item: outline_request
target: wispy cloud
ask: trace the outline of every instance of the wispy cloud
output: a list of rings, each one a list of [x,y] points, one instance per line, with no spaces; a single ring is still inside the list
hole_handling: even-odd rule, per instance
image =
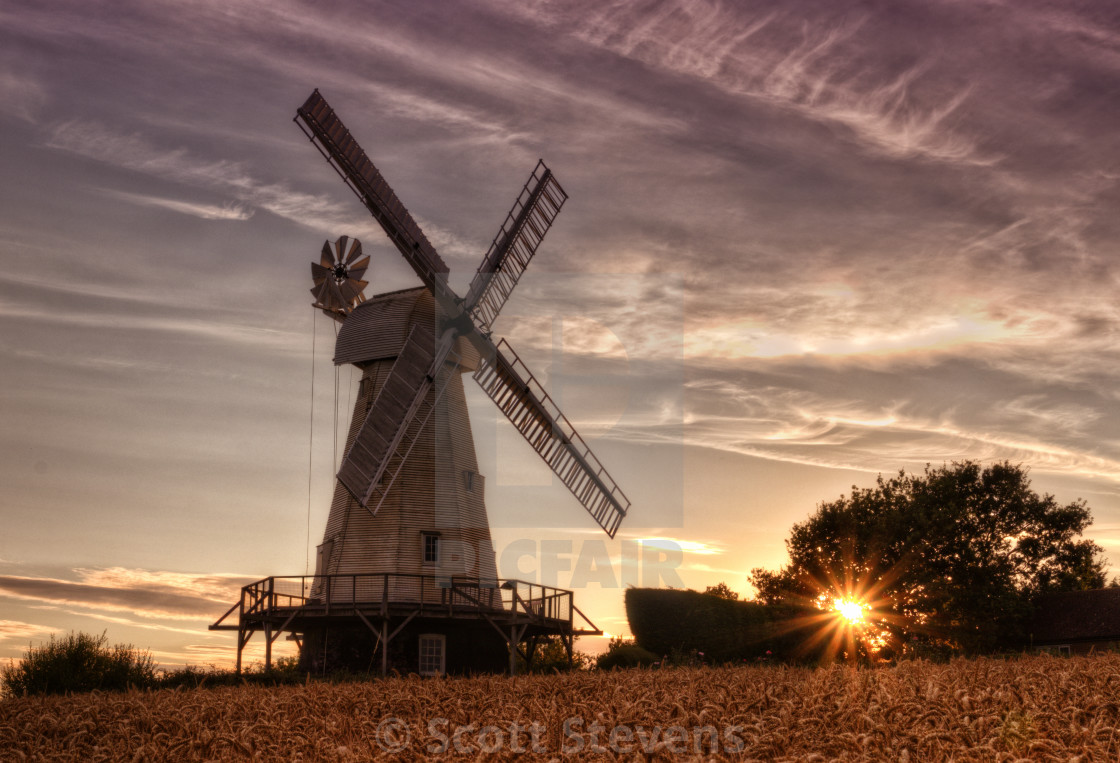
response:
[[[680,550],[686,554],[707,556],[724,554],[723,545],[718,543],[682,539],[671,537],[647,537],[640,539],[643,545],[673,551]]]
[[[0,641],[22,641],[37,637],[43,637],[59,632],[59,629],[49,626],[9,620],[0,620]]]
[[[724,575],[731,575],[740,576],[744,575],[744,570],[725,567],[719,567],[701,563],[687,563],[684,571],[691,572],[714,573]]]
[[[215,617],[239,596],[239,588],[247,581],[243,577],[228,575],[187,575],[169,572],[109,568],[76,570],[78,581],[50,578],[0,575],[0,595],[47,604],[77,606],[93,611],[128,612],[142,617],[197,620]]]
[[[235,597],[246,580],[245,576],[229,574],[196,574],[118,567],[104,568],[76,568],[75,572],[82,583],[120,590],[139,590],[198,596],[220,601],[228,600],[232,593]]]
[[[26,320],[46,324],[55,324],[89,328],[112,329],[127,329],[135,331],[156,332],[201,336],[206,338],[259,347],[288,348],[303,345],[303,339],[290,332],[256,326],[227,323],[201,318],[184,318],[151,316],[139,322],[134,314],[105,312],[61,312],[21,303],[0,299],[0,316],[15,320]]]
[[[25,291],[29,289],[35,291],[48,291],[62,294],[95,298],[126,303],[134,307],[138,305],[167,306],[167,296],[147,291],[93,282],[83,282],[79,283],[55,278],[47,278],[33,273],[23,272],[15,273],[9,272],[0,274],[0,285],[10,285],[18,288],[12,291]]]
[[[810,354],[829,357],[902,355],[911,357],[920,352],[938,351],[961,346],[981,347],[987,343],[1034,339],[1031,324],[1021,323],[1013,328],[984,316],[950,315],[926,316],[910,325],[877,326],[873,325],[829,325],[823,321],[810,321],[789,326],[789,334],[774,326],[765,326],[758,320],[712,322],[688,333],[686,340],[686,356],[692,358],[758,358],[806,355]]]
[[[945,387],[946,399],[915,400],[913,394],[887,402],[863,399],[858,388],[839,388],[827,393],[788,386],[745,385],[729,381],[692,382],[682,438],[688,444],[784,462],[843,469],[881,471],[885,466],[911,468],[927,462],[971,458],[982,460],[1003,459],[1032,465],[1041,471],[1112,480],[1120,479],[1120,460],[1092,448],[1100,444],[1079,434],[1100,423],[1100,411],[1085,405],[1061,403],[1036,393],[1005,400],[1007,389],[986,396],[953,394],[954,387]],[[906,376],[900,371],[896,382],[904,393]],[[1062,432],[1065,439],[1056,438],[1054,432]]]
[[[416,91],[373,81],[367,81],[363,88],[369,90],[385,112],[390,115],[428,125],[435,124],[451,132],[471,136],[472,141],[491,141],[504,144],[515,144],[523,141],[529,136],[510,129],[509,125],[495,120],[487,110],[449,102],[442,99],[434,99]]]
[[[108,189],[98,189],[104,193],[143,206],[158,207],[207,220],[229,220],[242,221],[250,219],[255,211],[242,204],[228,202],[221,205],[205,204],[131,193]]]
[[[582,11],[567,19],[586,42],[656,67],[701,80],[736,95],[760,99],[795,110],[812,119],[845,126],[868,149],[893,157],[917,157],[939,161],[983,165],[995,164],[999,157],[982,152],[975,139],[953,127],[952,118],[970,96],[970,87],[962,82],[948,98],[940,97],[935,105],[927,105],[915,91],[927,64],[916,64],[892,75],[862,64],[858,45],[852,44],[864,20],[807,22],[801,15],[780,16],[778,11],[752,17],[741,5],[704,1],[640,2],[617,0],[591,12]]]
[[[216,666],[228,669],[233,667],[236,656],[236,644],[230,642],[228,635],[224,635],[225,643],[218,642],[201,644],[195,643],[186,644],[178,650],[155,650],[151,653],[163,669],[172,669],[179,666]],[[249,642],[244,648],[242,656],[243,665],[263,664],[265,655],[264,637],[258,637]],[[281,639],[272,646],[272,658],[274,662],[279,658],[296,654],[294,643]]]
[[[21,74],[11,70],[0,71],[0,100],[4,105],[3,113],[16,117],[26,122],[35,123],[42,108],[47,100],[46,90],[39,80],[27,74]]]
[[[49,132],[45,144],[49,148],[66,151],[115,166],[186,185],[215,191],[235,198],[244,205],[263,209],[317,231],[344,228],[361,235],[372,234],[376,227],[362,218],[340,212],[337,203],[327,198],[294,191],[285,184],[263,181],[254,176],[243,163],[224,159],[207,159],[196,157],[183,148],[160,148],[138,133],[121,133],[94,122],[71,120],[54,126]]]
[[[124,626],[152,631],[199,636],[200,627],[179,627],[153,621],[147,621],[126,617],[109,615],[94,609],[63,609],[64,613],[70,616],[88,618],[114,625]]]

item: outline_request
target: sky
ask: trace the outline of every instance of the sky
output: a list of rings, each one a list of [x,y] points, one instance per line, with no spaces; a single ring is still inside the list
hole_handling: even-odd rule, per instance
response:
[[[608,540],[466,379],[501,575],[573,587],[578,607],[609,634],[625,634],[625,585],[728,586],[749,596],[749,570],[783,564],[788,530],[825,502],[883,475],[966,459],[1022,463],[1037,490],[1088,503],[1109,565],[1120,563],[1120,408],[1117,397],[1120,264],[1120,7],[1086,0],[712,2],[708,0],[397,2],[24,2],[0,0],[0,638],[0,660],[56,634],[78,629],[149,649],[161,666],[231,664],[235,636],[207,631],[247,582],[271,575],[304,575],[323,528],[356,374],[331,366],[332,322],[311,310],[309,265],[325,239],[357,235],[373,258],[368,295],[419,283],[369,215],[291,121],[298,106],[319,87],[450,265],[452,286],[462,291],[538,158],[545,159],[570,197],[495,327],[543,381],[634,504],[617,538]]]

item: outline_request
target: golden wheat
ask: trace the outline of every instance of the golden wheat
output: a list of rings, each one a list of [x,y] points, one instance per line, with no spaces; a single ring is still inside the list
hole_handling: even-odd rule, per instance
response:
[[[318,683],[272,688],[252,686],[8,699],[0,702],[0,760],[148,761],[167,760],[226,760],[343,761],[464,757],[551,759],[567,754],[622,759],[900,760],[909,761],[1116,760],[1120,755],[1120,655],[1102,654],[1088,657],[957,660],[947,664],[908,662],[890,668],[860,669],[839,665],[816,669],[776,666],[598,672],[543,676],[426,679],[407,677],[338,685]]]

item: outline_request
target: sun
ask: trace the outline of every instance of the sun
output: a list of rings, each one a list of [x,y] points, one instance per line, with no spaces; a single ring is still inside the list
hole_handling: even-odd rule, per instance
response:
[[[838,599],[834,606],[835,611],[850,625],[858,624],[864,622],[866,605],[855,600],[847,599]]]
[[[896,632],[911,628],[914,624],[896,611],[896,604],[887,592],[903,571],[903,567],[897,564],[884,568],[876,561],[859,561],[851,551],[842,550],[839,557],[832,556],[822,559],[816,574],[807,574],[797,581],[801,589],[789,599],[803,611],[786,624],[789,634],[799,634],[794,651],[803,656],[817,658],[824,661],[887,658],[898,649]]]

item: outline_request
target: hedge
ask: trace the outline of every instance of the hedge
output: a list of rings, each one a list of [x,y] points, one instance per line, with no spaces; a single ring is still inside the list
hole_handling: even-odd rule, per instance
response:
[[[639,646],[658,655],[685,654],[702,651],[707,662],[754,661],[760,659],[789,659],[795,656],[798,637],[796,619],[802,612],[791,607],[766,605],[757,602],[732,600],[691,590],[631,588],[625,592],[625,604],[630,630]]]

